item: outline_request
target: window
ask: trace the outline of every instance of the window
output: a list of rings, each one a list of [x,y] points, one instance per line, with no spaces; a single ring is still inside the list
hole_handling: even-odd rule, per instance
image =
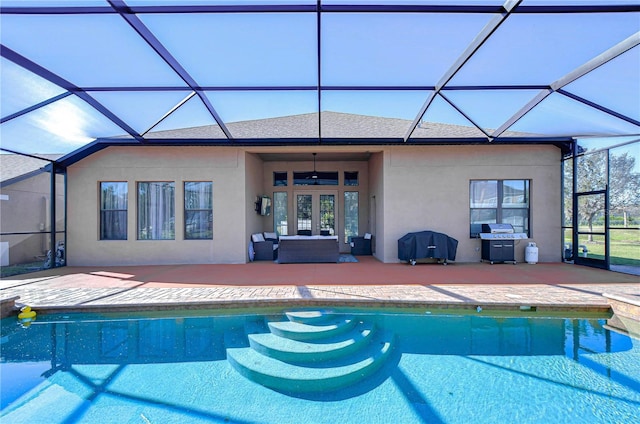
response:
[[[350,237],[358,236],[359,232],[359,207],[358,203],[359,197],[359,192],[344,192],[344,206],[345,208],[344,212],[345,226],[344,224],[345,235],[344,239],[346,244],[350,241]]]
[[[293,172],[294,181],[294,185],[338,185],[338,172]]]
[[[212,239],[213,235],[212,224],[213,224],[212,207],[212,182],[184,182],[185,232],[184,238],[189,240],[196,239]]]
[[[100,202],[100,240],[127,240],[128,187],[126,182],[100,182],[101,197]]]
[[[349,172],[345,171],[344,174],[344,186],[358,186],[359,184],[358,177],[358,173],[357,171],[353,172]]]
[[[288,201],[287,192],[274,192],[273,197],[273,208],[274,230],[277,232],[278,236],[284,235],[288,235]]]
[[[495,223],[507,223],[513,226],[515,232],[526,233],[529,237],[530,227],[529,221],[530,213],[530,180],[477,180],[470,182],[470,237],[477,237],[482,230],[482,224]]]
[[[273,172],[273,185],[276,186],[287,186],[287,172]]]
[[[175,239],[175,189],[173,182],[138,182],[138,240],[171,240]]]

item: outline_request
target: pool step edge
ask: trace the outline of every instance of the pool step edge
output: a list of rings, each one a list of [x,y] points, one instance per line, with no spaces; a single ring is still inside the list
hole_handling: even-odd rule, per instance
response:
[[[262,385],[279,391],[304,393],[337,390],[351,385],[372,375],[384,364],[394,347],[393,338],[387,334],[380,332],[368,346],[360,351],[357,362],[345,365],[323,368],[314,363],[312,367],[286,362],[260,353],[251,348],[227,348],[227,358],[232,366],[244,376]]]

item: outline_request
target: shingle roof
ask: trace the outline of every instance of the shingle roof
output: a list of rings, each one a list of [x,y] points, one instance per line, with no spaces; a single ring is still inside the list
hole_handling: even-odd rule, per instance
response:
[[[0,154],[0,182],[6,182],[13,179],[39,170],[49,164],[50,162],[26,156],[14,154]],[[55,160],[63,156],[60,154],[41,154],[37,156],[48,159]]]
[[[128,136],[121,136],[101,138],[64,156],[58,163],[63,166],[68,166],[105,148],[113,145],[128,146],[189,144],[206,145],[227,145],[231,141],[238,145],[246,143],[260,145],[267,139],[278,145],[291,144],[297,140],[303,143],[318,143],[318,113],[309,113],[282,117],[227,123],[227,128],[231,133],[233,140],[228,140],[218,125],[210,125],[161,131],[150,132],[145,135],[146,142],[142,143]],[[410,128],[412,121],[403,119],[361,115],[333,112],[321,112],[322,139],[330,143],[369,144],[401,144],[405,132]],[[417,127],[409,140],[421,144],[426,141],[430,144],[477,144],[491,141],[486,134],[474,127],[422,121]],[[539,139],[541,135],[507,131],[501,135],[502,143],[519,143]],[[545,142],[564,146],[567,140],[549,139]]]
[[[322,138],[387,139],[403,137],[410,128],[412,121],[403,119],[371,116],[326,111],[321,114]],[[319,129],[318,113],[309,113],[298,115],[228,123],[227,127],[235,139],[294,138],[317,138]],[[413,138],[484,138],[487,136],[475,127],[431,122],[421,122],[412,135]],[[219,126],[215,125],[204,126],[148,133],[145,137],[160,139],[224,139],[225,137]],[[540,134],[531,134],[516,132],[505,132],[502,137],[540,137]]]

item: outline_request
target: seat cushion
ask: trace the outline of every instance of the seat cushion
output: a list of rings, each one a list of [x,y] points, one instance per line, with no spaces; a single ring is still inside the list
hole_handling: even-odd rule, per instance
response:
[[[271,240],[276,241],[278,237],[276,232],[264,232],[264,239],[267,240]]]

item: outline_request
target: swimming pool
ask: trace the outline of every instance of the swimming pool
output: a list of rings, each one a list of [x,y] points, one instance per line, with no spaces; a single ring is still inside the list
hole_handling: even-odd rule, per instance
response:
[[[150,315],[97,314],[40,316],[29,328],[20,328],[12,318],[3,320],[0,370],[2,398],[0,420],[4,423],[378,423],[539,423],[543,422],[616,423],[640,422],[640,341],[609,330],[604,318],[513,316],[491,312],[384,311],[332,310],[261,311],[257,314],[188,311]]]

